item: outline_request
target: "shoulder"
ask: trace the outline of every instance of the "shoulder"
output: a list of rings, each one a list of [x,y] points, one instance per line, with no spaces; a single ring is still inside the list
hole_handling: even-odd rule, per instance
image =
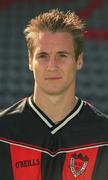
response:
[[[108,133],[108,115],[107,115],[102,112],[97,108],[88,102],[84,101],[83,110],[82,108],[83,113],[82,114],[82,118],[86,120],[85,121],[91,126],[93,126],[97,127],[98,126],[101,130],[102,128],[107,130]]]
[[[0,120],[3,119],[7,118],[8,117],[12,117],[17,115],[22,114],[22,113],[24,110],[26,105],[27,99],[28,98],[24,98],[22,99],[11,106],[1,111],[0,112]]]
[[[86,101],[82,101],[84,102],[84,106],[86,111],[89,115],[94,116],[98,118],[100,117],[103,118],[108,119],[108,115],[107,115],[94,106],[90,103]]]
[[[28,115],[27,114],[28,110],[27,101],[28,98],[24,98],[22,99],[6,109],[0,112],[0,137],[3,136],[3,137],[7,137],[11,135],[12,133],[12,136],[15,132],[17,134],[16,132],[21,129],[23,125],[23,121],[21,121],[25,118],[26,120]]]
[[[97,108],[90,103],[85,101],[83,101],[83,106],[80,118],[81,118],[80,127],[82,127],[84,135],[85,133],[86,135],[87,140],[90,139],[88,140],[92,143],[97,142],[95,143],[100,143],[100,144],[104,142],[108,142],[108,115],[107,115],[102,112]]]

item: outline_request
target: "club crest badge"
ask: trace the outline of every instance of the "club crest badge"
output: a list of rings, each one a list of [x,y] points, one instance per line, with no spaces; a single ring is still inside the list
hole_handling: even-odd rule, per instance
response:
[[[77,178],[79,176],[85,171],[88,164],[88,157],[82,154],[81,153],[77,155],[78,154],[74,153],[71,158],[70,161],[70,168],[72,173],[75,178]]]

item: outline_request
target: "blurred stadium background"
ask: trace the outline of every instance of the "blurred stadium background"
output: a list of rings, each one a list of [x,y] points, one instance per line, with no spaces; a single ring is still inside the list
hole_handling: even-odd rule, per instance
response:
[[[11,105],[23,97],[31,95],[33,91],[33,78],[31,73],[28,69],[28,62],[27,51],[23,31],[26,25],[31,18],[35,16],[40,12],[55,8],[58,8],[62,10],[71,10],[76,12],[81,17],[86,21],[87,31],[85,35],[84,62],[85,61],[84,67],[81,72],[78,73],[77,84],[77,95],[83,99],[88,101],[94,105],[104,113],[108,114],[108,1],[106,0],[0,0],[0,109],[3,109]]]

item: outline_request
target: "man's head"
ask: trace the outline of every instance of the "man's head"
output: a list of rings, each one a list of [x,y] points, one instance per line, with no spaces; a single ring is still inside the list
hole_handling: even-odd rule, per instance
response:
[[[68,11],[68,12],[59,11],[58,9],[54,9],[47,12],[46,12],[37,16],[33,19],[30,22],[24,31],[27,43],[29,54],[32,58],[33,56],[34,51],[35,47],[34,44],[34,40],[35,40],[39,32],[49,31],[50,32],[67,32],[71,34],[74,42],[74,51],[76,60],[83,50],[84,42],[84,24],[78,16],[73,12]]]

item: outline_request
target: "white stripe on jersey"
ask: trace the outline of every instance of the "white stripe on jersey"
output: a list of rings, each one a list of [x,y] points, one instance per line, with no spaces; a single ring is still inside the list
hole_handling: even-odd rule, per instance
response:
[[[79,113],[82,108],[83,104],[83,101],[81,101],[81,103],[77,110],[71,115],[67,118],[66,119],[66,120],[62,122],[64,123],[62,123],[55,128],[55,129],[50,132],[53,134],[54,134],[63,127],[71,120]]]
[[[28,100],[29,104],[31,107],[38,115],[47,125],[50,129],[51,128],[53,127],[45,117],[36,109],[31,100],[31,97],[29,97]]]
[[[81,100],[81,102],[79,106],[73,114],[72,114],[68,117],[60,124],[58,124],[58,126],[54,127],[56,128],[51,131],[51,134],[54,134],[58,131],[63,127],[71,120],[79,113],[82,108],[84,102]],[[31,100],[31,97],[29,97],[28,100],[29,104],[31,107],[38,115],[47,125],[50,129],[51,128],[54,126],[41,114],[41,112],[38,111],[40,110],[37,110],[35,106],[33,104]]]

